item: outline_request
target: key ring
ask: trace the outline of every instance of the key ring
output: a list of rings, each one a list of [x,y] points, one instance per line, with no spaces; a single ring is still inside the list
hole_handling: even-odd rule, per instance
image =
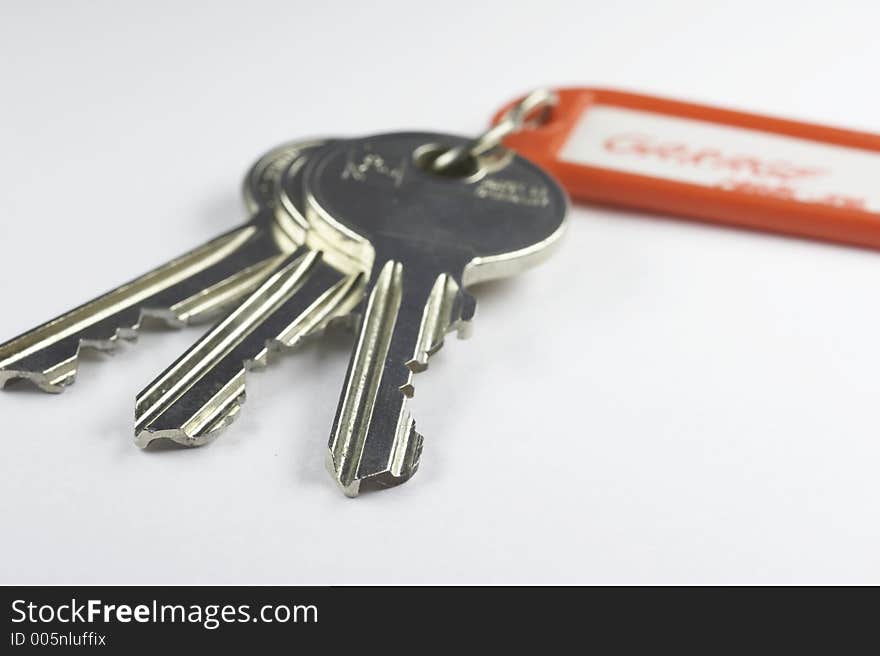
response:
[[[536,121],[527,121],[528,117],[537,110],[542,109],[546,111],[558,103],[558,95],[550,89],[541,88],[534,91],[510,108],[499,122],[469,143],[451,148],[440,155],[432,162],[431,169],[437,173],[441,173],[471,157],[477,157],[499,145],[509,135],[518,132]]]

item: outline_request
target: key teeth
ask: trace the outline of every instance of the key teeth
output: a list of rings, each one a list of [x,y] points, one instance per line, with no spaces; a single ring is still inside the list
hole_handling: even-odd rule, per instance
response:
[[[430,358],[442,349],[445,343],[445,333],[454,331],[459,339],[466,339],[472,336],[472,329],[476,308],[476,299],[467,290],[458,290],[458,298],[451,324],[448,331],[443,331],[436,342],[427,346],[417,357],[406,362],[405,366],[414,374],[422,373],[429,368]],[[415,393],[415,385],[411,382],[399,388],[407,397],[412,398]]]
[[[360,276],[341,276],[338,272],[320,264],[320,253],[299,251],[287,255],[285,264],[268,277],[252,296],[211,330],[189,350],[138,394],[135,405],[135,443],[143,447],[158,439],[168,439],[186,446],[199,446],[215,439],[236,417],[245,401],[249,372],[267,367],[278,356],[323,333],[333,324],[334,312],[348,311],[361,294]],[[263,324],[281,310],[295,313],[280,322]]]
[[[457,330],[462,338],[467,336],[470,323],[475,315],[476,301],[451,275],[437,276],[429,293],[411,358],[402,364],[408,371],[405,381],[398,382],[397,392],[403,397],[399,406],[401,412],[392,436],[379,436],[379,446],[365,459],[366,444],[378,435],[371,432],[375,425],[370,411],[352,412],[352,406],[343,405],[337,418],[328,452],[327,466],[343,493],[350,497],[358,496],[361,491],[382,489],[399,485],[410,479],[418,469],[424,438],[417,430],[406,401],[415,394],[414,376],[428,369],[430,357],[440,350],[448,333]],[[376,316],[372,335],[380,345],[372,350],[373,366],[382,366],[381,361],[386,358],[380,338],[391,339],[384,331],[389,330],[387,318],[392,315],[386,304]],[[394,292],[394,283],[401,285],[393,276],[394,270],[386,265],[376,285],[377,290],[386,291],[378,285],[382,281]],[[364,364],[356,358],[349,373],[349,381],[365,374],[352,371]],[[394,297],[383,298],[377,295],[378,303],[394,304]],[[366,382],[377,392],[381,379]],[[364,403],[376,403],[364,392]],[[389,431],[388,425],[379,425],[378,431]],[[347,388],[344,403],[352,398]],[[355,358],[361,355],[360,346]]]
[[[164,444],[169,442],[183,447],[191,448],[203,446],[211,442],[219,436],[220,432],[233,423],[246,399],[246,395],[243,391],[235,400],[230,403],[227,409],[210,423],[195,431],[191,430],[189,426],[185,426],[169,429],[163,429],[155,430],[148,427],[136,433],[134,440],[135,445],[142,449],[146,449]]]
[[[259,371],[265,368],[284,352],[293,349],[303,341],[310,340],[323,334],[332,323],[328,322],[324,327],[307,335],[290,345],[276,339],[267,340],[263,351],[258,357],[245,359],[242,363],[243,372],[242,374],[241,389],[233,399],[221,404],[221,409],[215,418],[194,430],[189,424],[169,429],[152,429],[149,424],[144,428],[136,431],[134,441],[138,447],[145,448],[167,441],[186,447],[199,447],[212,442],[224,430],[234,422],[246,400],[247,374],[253,371]],[[207,403],[202,408],[212,403],[222,394],[222,390]],[[136,424],[138,420],[137,413],[135,419]],[[156,421],[157,417],[152,420],[151,424]]]
[[[475,297],[466,290],[462,289],[460,292],[460,303],[459,316],[457,320],[453,325],[453,329],[456,331],[458,339],[467,339],[472,336],[473,328],[473,322],[476,312],[477,303]]]
[[[273,356],[283,349],[284,345],[276,340],[268,340],[265,349],[259,357],[242,361],[242,368],[240,390],[229,395],[228,400],[222,401],[223,389],[197,410],[202,409],[216,402],[220,396],[220,408],[216,416],[206,423],[194,426],[187,422],[177,428],[155,429],[150,427],[162,414],[158,415],[144,428],[135,432],[135,445],[145,449],[154,443],[169,440],[181,446],[190,447],[204,446],[218,437],[220,433],[234,422],[246,400],[247,374],[252,371],[258,371],[268,366]],[[136,425],[139,416],[135,414]],[[189,418],[194,419],[195,414]]]
[[[83,349],[107,354],[113,354],[118,351],[121,342],[136,342],[145,319],[157,320],[167,327],[178,328],[185,326],[186,322],[182,320],[173,312],[169,310],[145,308],[140,310],[137,321],[131,326],[121,326],[116,328],[111,336],[101,339],[83,337],[79,339],[73,357],[60,361],[45,369],[38,371],[15,368],[15,363],[0,371],[0,389],[6,389],[9,383],[17,381],[25,381],[41,391],[52,394],[60,394],[75,382],[81,353]]]
[[[74,381],[81,348],[112,352],[120,340],[134,340],[148,318],[172,327],[179,327],[215,316],[227,305],[260,281],[262,276],[273,269],[279,255],[273,245],[267,258],[268,238],[253,221],[226,233],[136,279],[0,345],[0,381],[11,379],[27,379],[44,391],[56,393]],[[235,253],[246,253],[248,258],[256,256],[259,261],[230,275],[227,264],[213,270]],[[199,293],[180,299],[173,290],[186,280],[200,289]],[[69,368],[64,381],[52,376],[62,365]],[[88,336],[97,332],[98,338]],[[47,360],[53,361],[43,368]]]
[[[76,375],[73,371],[60,380],[56,379],[50,379],[46,373],[42,372],[33,372],[21,370],[8,369],[0,371],[0,389],[6,389],[12,387],[15,383],[22,382],[26,382],[34,388],[49,394],[61,394],[70,385],[74,382]]]

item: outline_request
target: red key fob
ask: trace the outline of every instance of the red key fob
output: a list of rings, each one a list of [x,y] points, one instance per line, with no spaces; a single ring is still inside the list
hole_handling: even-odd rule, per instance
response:
[[[864,246],[880,248],[880,136],[876,135],[612,90],[581,88],[556,89],[559,103],[547,111],[541,124],[528,126],[504,139],[504,144],[550,170],[574,199],[636,208],[708,221]],[[514,103],[510,103],[493,118],[496,123]]]

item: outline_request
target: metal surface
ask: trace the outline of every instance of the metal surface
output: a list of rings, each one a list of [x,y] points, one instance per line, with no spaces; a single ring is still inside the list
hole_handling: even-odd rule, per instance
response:
[[[460,164],[469,158],[476,158],[499,146],[506,137],[523,129],[528,123],[530,116],[539,109],[547,110],[558,103],[558,96],[553,90],[541,88],[534,91],[529,94],[518,103],[511,107],[501,120],[472,141],[450,148],[440,155],[433,161],[432,168],[435,172],[441,173],[447,171]]]
[[[60,392],[75,380],[80,348],[112,350],[120,338],[133,339],[147,316],[171,325],[181,325],[216,316],[263,282],[302,240],[303,228],[294,218],[275,212],[275,189],[278,178],[290,162],[297,157],[303,144],[289,144],[273,150],[255,163],[244,180],[245,201],[251,215],[246,224],[221,235],[144,275],[19,336],[0,346],[0,386],[14,380],[25,379],[47,392]]]
[[[478,281],[511,275],[544,258],[563,232],[567,203],[564,193],[546,173],[518,156],[508,157],[504,166],[475,170],[460,178],[437,175],[421,163],[421,154],[438,151],[438,145],[466,146],[466,139],[440,134],[398,133],[336,143],[314,157],[305,171],[307,216],[314,236],[348,258],[351,265],[369,274],[360,332],[349,365],[329,443],[328,466],[345,494],[353,497],[364,487],[387,487],[407,481],[418,468],[422,442],[406,403],[414,391],[412,375],[427,368],[429,356],[441,347],[446,333],[467,324],[474,316],[475,300],[464,288]]]
[[[292,347],[337,320],[359,319],[360,326],[331,434],[327,463],[344,493],[353,497],[364,487],[387,487],[408,480],[418,468],[422,442],[406,404],[414,392],[412,375],[427,368],[429,356],[441,347],[446,333],[457,328],[462,333],[475,313],[475,301],[465,287],[483,280],[511,275],[544,258],[563,232],[567,199],[548,174],[511,152],[494,146],[475,156],[466,139],[443,134],[399,133],[354,140],[287,144],[270,152],[253,166],[244,181],[245,202],[252,215],[249,221],[143,276],[0,346],[0,383],[25,378],[46,391],[57,392],[74,381],[80,347],[111,349],[121,338],[133,338],[146,316],[177,326],[203,319],[240,304],[136,396],[135,441],[141,448],[166,439],[190,447],[208,442],[236,417],[244,401],[247,370],[266,364],[272,352]],[[433,164],[451,148],[469,152],[466,164],[434,173]]]
[[[137,396],[135,412],[135,443],[144,448],[155,441],[169,439],[186,446],[198,446],[211,440],[234,419],[244,401],[246,370],[265,365],[272,351],[293,346],[308,335],[316,334],[334,319],[346,316],[361,299],[364,279],[359,273],[345,275],[325,262],[320,251],[300,247],[280,259],[266,280],[227,317],[205,335]],[[290,191],[286,196],[286,208],[277,207],[281,220],[294,220],[300,226],[307,226],[302,213],[302,169],[309,155],[322,145],[319,141],[299,147],[295,158],[287,162],[286,177]],[[274,186],[265,192],[273,196],[278,192]],[[279,176],[274,174],[271,179],[274,183]]]

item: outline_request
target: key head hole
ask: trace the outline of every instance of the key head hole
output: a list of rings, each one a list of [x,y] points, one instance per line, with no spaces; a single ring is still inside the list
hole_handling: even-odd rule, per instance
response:
[[[432,165],[439,156],[447,151],[450,147],[439,144],[427,144],[415,150],[413,157],[416,165],[419,169],[440,177],[456,179],[477,178],[481,173],[482,166],[476,157],[470,155],[440,171],[434,170]]]

